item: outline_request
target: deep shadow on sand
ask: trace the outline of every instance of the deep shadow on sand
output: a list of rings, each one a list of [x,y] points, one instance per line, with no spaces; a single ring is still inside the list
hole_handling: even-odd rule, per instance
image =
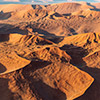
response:
[[[65,94],[61,91],[58,89],[53,88],[50,86],[46,84],[41,80],[37,80],[33,78],[33,72],[37,70],[45,67],[49,65],[50,63],[51,65],[51,62],[40,60],[38,59],[37,61],[33,61],[28,65],[22,69],[20,69],[16,71],[11,73],[10,76],[16,77],[14,76],[18,75],[17,78],[18,84],[15,85],[19,87],[24,86],[25,82],[27,82],[28,83],[30,88],[31,88],[32,92],[36,96],[37,100],[40,100],[41,97],[43,100],[66,100],[67,98]],[[76,47],[72,45],[66,45],[61,48],[61,49],[66,51],[72,58],[71,63],[72,64],[76,66],[82,70],[90,74],[95,80],[94,82],[87,90],[83,95],[83,96],[80,97],[74,100],[100,100],[100,83],[99,79],[100,75],[100,70],[96,68],[89,68],[83,60],[82,57],[83,57],[88,54],[87,53],[84,49],[80,47]],[[2,76],[0,79],[0,84],[1,88],[2,87],[0,91],[1,91],[1,95],[3,90],[3,95],[0,96],[2,98],[3,98],[9,94],[10,95],[12,95],[6,100],[12,100],[10,99],[15,97],[12,96],[14,95],[12,94],[16,94],[16,92],[14,93],[10,92],[12,91],[8,89],[9,86],[8,85],[9,81],[13,81],[12,80],[9,76],[7,80],[6,82],[5,79]],[[24,81],[20,75],[20,71],[22,76],[23,74],[24,79]],[[81,66],[83,65],[87,67],[85,67]],[[16,73],[17,74],[12,74],[12,73]],[[8,91],[7,95],[6,92],[6,91]],[[4,86],[1,85],[4,84]],[[3,80],[5,81],[2,81],[1,81],[2,80]],[[4,100],[6,99],[1,99]],[[10,84],[12,84],[11,82]],[[15,99],[12,99],[13,100]]]
[[[9,83],[9,79],[0,78],[0,100],[14,100],[13,95],[13,94],[9,88],[8,81]]]
[[[38,69],[44,68],[45,67],[49,65],[50,63],[51,65],[51,62],[39,60],[40,61],[33,61],[29,64],[31,65],[26,66],[23,71],[22,73],[25,78],[30,84],[31,85],[29,85],[32,90],[32,92],[36,95],[37,99],[38,100],[40,100],[39,97],[43,99],[44,100],[67,100],[67,98],[65,94],[66,93],[64,93],[60,90],[59,89],[55,89],[46,84],[41,80],[37,80],[32,77],[34,76],[30,76],[30,72],[31,73],[37,70]]]
[[[6,71],[7,70],[5,66],[0,63],[0,73],[2,73]]]
[[[23,100],[21,96],[20,97],[20,93],[22,90],[25,92],[26,91],[27,93],[27,90],[25,90],[27,89],[23,90],[25,88],[23,87],[22,89],[21,87],[24,86],[26,82],[27,83],[29,84],[27,86],[29,87],[25,87],[26,88],[31,87],[30,88],[32,92],[32,94],[34,94],[35,95],[37,100],[40,100],[40,98],[43,100],[66,100],[67,98],[65,94],[65,92],[64,94],[61,90],[53,88],[50,86],[46,84],[41,80],[34,79],[34,77],[30,74],[34,74],[32,73],[37,70],[45,67],[50,64],[52,63],[50,62],[40,60],[38,61],[33,61],[28,65],[22,69],[20,69],[11,73],[10,72],[8,77],[8,74],[0,76],[1,77],[0,80],[0,87],[2,85],[2,90],[1,88],[0,92],[1,91],[0,93],[2,94],[0,97],[3,98],[2,100]],[[8,85],[10,81],[10,85],[14,86],[13,85],[13,81],[16,82],[17,82],[15,88],[18,87],[19,87],[21,88],[17,91],[16,90],[13,94],[11,91],[13,90],[8,89],[9,85]],[[16,79],[15,80],[11,80],[13,79],[9,76],[16,77]],[[7,96],[9,95],[9,98],[5,99],[4,98]],[[3,77],[7,76],[7,80],[3,78]],[[21,75],[23,75],[24,79],[22,79]],[[19,73],[22,72],[21,74]],[[12,73],[17,73],[15,74]],[[2,84],[3,84],[4,84],[3,86]],[[5,81],[2,81],[3,80]],[[3,94],[2,92],[3,91]]]
[[[100,100],[100,69],[96,68],[92,68],[88,66],[87,65],[83,59],[82,58],[87,55],[88,55],[88,53],[86,49],[84,50],[83,48],[74,46],[75,45],[63,45],[65,46],[61,47],[61,49],[66,51],[72,58],[70,62],[72,64],[77,67],[81,70],[88,73],[89,74],[94,78],[94,82],[92,84],[86,91],[83,95],[76,99],[74,100]]]
[[[86,66],[86,67],[81,68],[81,70],[82,70],[88,73],[95,79],[93,83],[92,84],[83,95],[76,99],[74,100],[100,100],[100,69],[96,68],[90,68]]]

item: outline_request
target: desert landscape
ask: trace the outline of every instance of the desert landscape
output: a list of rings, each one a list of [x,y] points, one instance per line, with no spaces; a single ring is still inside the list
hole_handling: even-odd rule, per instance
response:
[[[43,5],[19,4],[5,4],[0,5],[0,100],[100,100],[100,41],[100,3],[75,2],[70,3],[59,3]]]

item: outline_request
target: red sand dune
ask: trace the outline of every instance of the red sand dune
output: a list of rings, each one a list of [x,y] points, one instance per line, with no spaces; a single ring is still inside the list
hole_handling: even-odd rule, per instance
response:
[[[77,3],[65,3],[46,5],[48,6],[40,5],[19,5],[14,4],[6,5],[0,5],[0,63],[0,96],[1,100],[75,100],[100,100],[100,61],[99,63],[100,57],[100,18],[99,3],[75,2]]]
[[[26,99],[31,100],[29,99],[34,99],[38,100],[39,97],[39,99],[48,100],[59,100],[63,99],[63,100],[67,99],[70,100],[78,97],[83,94],[86,90],[92,83],[94,79],[88,74],[86,72],[82,71],[75,66],[71,64],[70,63],[71,57],[66,52],[62,50],[58,47],[53,46],[53,44],[45,45],[47,44],[41,45],[41,43],[39,41],[37,45],[37,42],[34,43],[35,40],[36,42],[35,37],[34,35],[31,42],[35,44],[28,45],[30,42],[30,36],[22,36],[14,34],[10,34],[12,35],[9,35],[9,40],[4,42],[1,42],[2,48],[1,53],[0,51],[1,58],[0,62],[2,66],[2,68],[0,71],[2,71],[1,74],[0,79],[1,77],[0,86],[2,86],[3,87],[2,83],[2,79],[4,83],[3,84],[6,85],[5,88],[1,88],[0,92],[4,91],[1,97],[3,99],[9,98],[7,99],[9,100],[12,98],[17,99]],[[41,47],[39,49],[35,47],[32,53],[32,47],[36,45]],[[16,36],[16,40],[12,38]],[[21,51],[19,49],[19,48],[23,48]],[[3,70],[4,67],[7,70]],[[43,88],[42,91],[41,93],[41,88]],[[23,55],[21,52],[24,52]],[[7,94],[4,93],[7,91]],[[2,43],[6,43],[5,45]],[[20,85],[16,85],[19,84],[21,84]],[[9,89],[6,88],[9,87]],[[46,41],[48,40],[43,40]],[[7,85],[8,82],[8,87]]]

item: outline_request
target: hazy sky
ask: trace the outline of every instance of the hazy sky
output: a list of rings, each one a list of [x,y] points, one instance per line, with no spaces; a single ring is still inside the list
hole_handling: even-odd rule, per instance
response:
[[[79,1],[92,2],[100,2],[100,0],[0,0],[1,4],[2,3],[10,2],[9,3],[11,2],[16,3],[28,3],[37,4],[41,4],[54,3],[67,2]]]

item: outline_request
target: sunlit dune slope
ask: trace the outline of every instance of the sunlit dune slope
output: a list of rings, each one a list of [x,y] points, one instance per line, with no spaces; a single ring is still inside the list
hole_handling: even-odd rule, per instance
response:
[[[0,5],[0,99],[3,100],[75,100],[100,100],[100,13],[99,4],[93,3],[79,2],[74,3],[64,3],[44,5],[24,5],[16,4],[4,5]]]
[[[58,44],[61,46],[61,49],[66,51],[71,57],[72,58],[71,63],[88,73],[93,77],[94,77],[95,81],[94,82],[86,92],[84,95],[74,100],[84,100],[84,99],[88,100],[92,100],[96,99],[99,100],[100,98],[99,94],[100,90],[100,79],[99,81],[100,77],[100,59],[99,55],[100,47],[100,33],[85,33],[87,34],[82,34],[74,36],[67,37],[66,36],[64,40]]]
[[[39,100],[37,99],[46,100],[64,100],[66,99],[71,100],[78,97],[82,95],[92,83],[94,80],[89,74],[83,71],[82,71],[75,66],[70,63],[71,59],[72,59],[70,55],[68,54],[63,50],[61,50],[59,46],[51,41],[38,36],[39,35],[27,35],[13,34],[3,35],[2,33],[0,40],[0,56],[1,54],[0,61],[0,86],[2,87],[0,90],[0,94],[3,90],[4,92],[0,96],[3,100],[7,99],[10,100],[13,98],[14,100],[19,99],[25,99],[32,100],[30,99]],[[1,38],[5,36],[4,40]]]
[[[100,23],[100,11],[90,4],[88,3],[62,3],[58,4],[53,4],[44,6],[42,5],[19,5],[15,4],[9,5],[0,5],[0,34],[18,33],[23,34],[29,34],[29,32],[28,28],[32,29],[31,34],[32,32],[34,33],[36,32],[43,35],[47,36],[68,36],[83,33],[91,33],[89,32],[95,33],[93,32],[97,33],[100,32],[100,27],[99,29]],[[13,8],[14,7],[16,8]],[[55,9],[52,9],[53,8]]]

